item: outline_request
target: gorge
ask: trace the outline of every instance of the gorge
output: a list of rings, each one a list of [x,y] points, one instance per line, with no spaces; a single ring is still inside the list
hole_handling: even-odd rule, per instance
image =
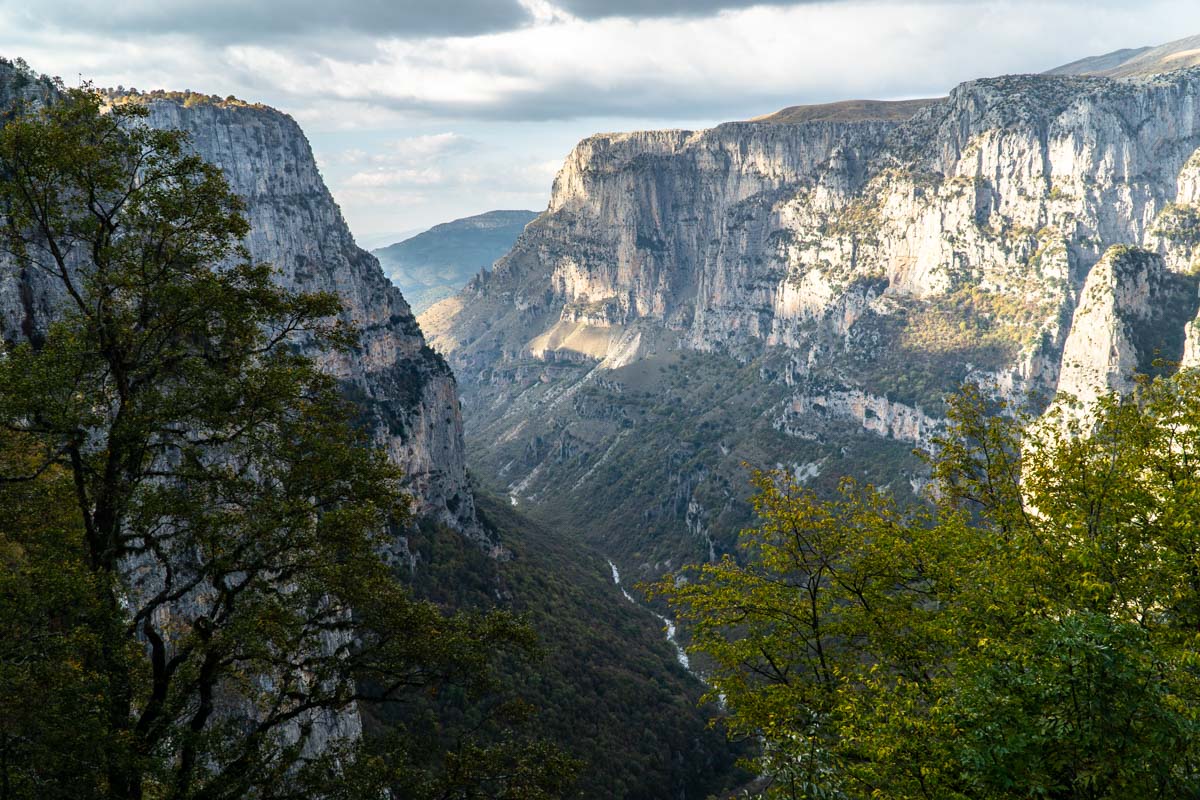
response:
[[[1007,407],[1036,417],[1054,406],[1132,390],[1136,375],[1163,375],[1200,364],[1200,71],[1195,38],[1087,59],[1045,73],[973,79],[940,98],[800,106],[707,129],[595,134],[578,143],[559,170],[544,213],[494,212],[438,227],[437,258],[405,260],[429,244],[419,236],[372,254],[358,247],[300,125],[291,116],[266,105],[190,92],[108,90],[105,102],[145,104],[152,128],[184,130],[195,153],[218,167],[245,204],[250,259],[272,264],[284,288],[336,293],[358,338],[348,352],[319,352],[298,336],[297,351],[315,354],[355,409],[357,426],[401,471],[414,519],[383,540],[389,567],[414,593],[447,611],[502,608],[527,621],[539,639],[537,660],[501,664],[498,694],[526,712],[540,734],[581,762],[580,797],[691,800],[730,795],[754,782],[738,759],[755,758],[760,740],[729,741],[715,719],[727,709],[699,705],[708,661],[688,657],[689,631],[643,593],[648,583],[688,565],[738,560],[737,533],[754,522],[750,475],[777,469],[826,497],[848,476],[914,502],[926,496],[931,472],[920,456],[946,428],[947,396],[968,382]],[[43,341],[62,308],[61,286],[5,253],[0,256],[0,336],[6,344]],[[350,706],[316,725],[315,748],[387,733],[410,709],[390,716]],[[52,101],[60,87],[19,64],[0,62],[0,109]],[[426,698],[456,724],[473,721],[473,695]],[[389,258],[397,274],[427,289],[419,316],[380,263]]]
[[[196,153],[221,168],[234,191],[244,199],[250,231],[245,244],[253,260],[272,264],[282,286],[303,291],[331,291],[343,300],[345,319],[359,330],[358,344],[349,354],[318,354],[323,368],[338,378],[344,395],[359,408],[359,425],[402,471],[415,516],[411,529],[397,530],[387,544],[389,558],[415,591],[449,610],[506,607],[533,618],[545,653],[541,661],[507,666],[505,695],[539,709],[537,731],[557,738],[574,757],[589,759],[594,742],[605,742],[606,752],[628,754],[627,767],[615,771],[587,761],[588,797],[655,797],[664,785],[673,793],[699,797],[739,779],[733,763],[737,752],[718,731],[706,729],[707,717],[697,706],[702,689],[676,662],[676,652],[662,639],[658,619],[630,605],[603,576],[604,560],[590,550],[564,546],[558,536],[477,495],[467,471],[457,384],[444,359],[428,347],[403,295],[384,275],[377,260],[357,246],[319,172],[306,137],[292,117],[262,105],[183,92],[113,93],[110,103],[146,103],[151,127],[185,130]],[[62,286],[38,270],[19,269],[8,255],[0,257],[0,329],[6,341],[39,340],[60,312]],[[317,750],[382,729],[389,721],[352,710],[318,721],[309,745]],[[0,105],[7,108],[19,97],[52,99],[54,84],[22,66],[0,64]],[[643,737],[628,737],[629,728],[644,728]],[[575,726],[587,719],[586,736]]]
[[[1133,374],[1195,363],[1197,171],[1200,167],[1200,72],[1143,55],[1137,72],[1112,78],[1080,74],[1017,75],[966,82],[944,99],[906,104],[860,103],[798,109],[706,130],[597,135],[580,143],[559,172],[550,205],[492,271],[421,315],[421,328],[452,365],[463,389],[469,451],[479,480],[549,523],[578,530],[640,579],[730,551],[736,531],[749,522],[746,468],[784,468],[816,488],[829,491],[844,474],[918,495],[925,483],[924,467],[909,451],[928,446],[941,424],[944,395],[971,381],[1016,408],[1039,412],[1057,394],[1087,401],[1108,390],[1128,387]],[[1162,52],[1186,51],[1187,40]]]

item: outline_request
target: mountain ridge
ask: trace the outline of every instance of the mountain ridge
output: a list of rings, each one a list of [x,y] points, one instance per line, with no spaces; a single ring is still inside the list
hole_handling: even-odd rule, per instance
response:
[[[1125,78],[1144,77],[1200,65],[1200,34],[1156,46],[1123,49],[1102,55],[1084,58],[1050,70],[1045,74],[1054,75],[1089,75],[1113,78]]]
[[[938,101],[941,98],[918,98],[901,100],[878,100],[860,99],[819,104],[790,106],[770,114],[752,118],[749,122],[767,122],[777,124],[793,124],[816,121],[844,122],[863,121],[901,121],[909,119],[920,110]]]
[[[507,252],[526,225],[537,216],[536,212],[520,210],[495,210],[439,224],[399,242],[372,251],[393,282],[399,287],[418,314],[434,303],[455,293],[480,270],[490,268],[494,261]]]
[[[1058,391],[1082,396],[1110,387],[1148,351],[1186,362],[1196,357],[1192,267],[1200,231],[1196,186],[1200,155],[1200,69],[1118,79],[1087,75],[1015,75],[969,81],[906,120],[812,121],[788,125],[729,123],[700,132],[652,131],[588,137],[570,154],[556,180],[550,205],[493,270],[420,317],[434,347],[445,352],[461,381],[473,469],[531,513],[581,531],[631,573],[644,577],[729,550],[736,530],[750,520],[743,464],[785,468],[826,489],[843,474],[920,491],[927,479],[908,451],[929,441],[941,424],[943,395],[970,379],[1017,406],[1038,410]],[[1155,287],[1166,306],[1159,314],[1136,286]],[[1070,342],[1112,342],[1120,356],[1083,346],[1065,347]],[[1111,278],[1086,280],[1107,254]],[[1151,256],[1125,259],[1108,251],[1127,246]],[[1081,305],[1084,290],[1115,299]]]

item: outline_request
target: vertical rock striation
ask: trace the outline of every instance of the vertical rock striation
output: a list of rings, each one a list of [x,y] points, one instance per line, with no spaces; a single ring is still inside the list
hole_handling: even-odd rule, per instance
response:
[[[668,131],[591,137],[575,149],[556,178],[552,202],[494,270],[422,316],[423,325],[463,380],[477,458],[531,501],[592,509],[571,518],[590,526],[605,461],[647,471],[664,446],[707,477],[696,488],[736,505],[734,458],[765,466],[823,462],[823,475],[867,467],[866,460],[829,464],[862,440],[923,442],[936,432],[945,394],[969,379],[1016,403],[1042,407],[1059,389],[1087,397],[1126,386],[1132,371],[1162,369],[1154,360],[1200,363],[1195,276],[1200,245],[1200,68],[1125,79],[1067,75],[1008,76],[968,82],[903,121],[839,114],[835,120],[794,113],[769,121],[723,125],[705,132]],[[716,399],[728,412],[698,404],[721,436],[713,449],[690,423],[663,415],[649,425],[645,394],[674,396],[677,407],[701,396],[681,391],[669,364],[673,352],[724,356],[752,368],[758,379]],[[915,477],[889,455],[891,480]],[[659,527],[686,539],[685,525]],[[673,432],[646,447],[664,424]]]
[[[293,290],[335,292],[345,304],[345,316],[361,330],[359,347],[348,355],[321,355],[322,365],[342,381],[348,395],[359,404],[374,438],[404,470],[416,512],[479,539],[483,539],[466,473],[461,416],[455,379],[444,359],[427,346],[417,323],[402,295],[384,276],[376,259],[355,244],[337,206],[323,182],[304,134],[288,115],[267,107],[205,98],[200,103],[191,98],[147,97],[150,126],[186,130],[197,153],[223,170],[234,192],[244,197],[251,231],[245,243],[253,259],[274,264],[281,284]],[[0,335],[7,339],[41,336],[57,308],[56,284],[39,274],[10,268],[0,269]],[[0,86],[13,86],[14,70],[0,75]]]
[[[253,259],[273,264],[284,287],[308,291],[332,291],[344,301],[346,317],[361,331],[359,348],[349,356],[323,357],[325,367],[342,379],[350,396],[362,405],[376,440],[405,471],[417,512],[474,536],[482,536],[467,480],[461,418],[455,378],[443,358],[427,347],[419,326],[399,290],[386,279],[375,257],[358,248],[321,176],[304,133],[291,117],[268,107],[219,102],[186,103],[169,99],[150,99],[150,125],[185,130],[198,154],[223,169],[234,191],[246,199],[251,232],[246,242]]]

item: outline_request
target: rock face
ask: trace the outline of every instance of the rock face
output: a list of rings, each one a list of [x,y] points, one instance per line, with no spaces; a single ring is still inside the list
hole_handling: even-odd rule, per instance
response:
[[[375,439],[404,470],[416,513],[455,529],[492,548],[476,516],[474,499],[466,479],[462,426],[456,383],[445,360],[429,348],[401,292],[388,281],[374,257],[357,248],[335,202],[321,179],[306,138],[291,117],[269,108],[215,99],[144,97],[150,110],[148,125],[187,131],[197,153],[223,170],[234,192],[245,198],[250,232],[245,243],[253,259],[274,264],[281,285],[298,290],[335,292],[344,301],[345,315],[361,332],[358,348],[350,354],[321,355],[322,366],[340,379],[348,396],[359,404]],[[7,257],[0,257],[0,336],[9,341],[42,336],[59,308],[61,287],[39,272],[19,270]],[[363,727],[356,707],[316,714],[305,740],[306,752],[322,752],[333,742],[359,738]],[[17,96],[45,100],[54,95],[54,86],[20,66],[0,63],[0,109],[11,107]],[[188,597],[174,611],[184,617],[191,615],[200,597]],[[402,558],[410,557],[406,541],[398,540],[393,551]],[[300,736],[299,722],[286,736]]]
[[[304,134],[290,116],[266,107],[206,99],[202,102],[148,97],[150,126],[186,130],[197,153],[223,170],[235,192],[245,198],[251,231],[245,243],[254,259],[275,265],[280,283],[292,289],[335,292],[344,302],[346,315],[362,332],[358,349],[348,356],[325,357],[323,366],[342,379],[348,395],[361,405],[375,439],[404,470],[416,512],[475,537],[483,537],[466,477],[461,417],[456,382],[445,360],[428,347],[401,292],[388,281],[375,258],[357,248],[334,200],[323,183]],[[7,338],[35,336],[44,329],[56,311],[56,287],[42,275],[0,269],[0,334]],[[11,87],[16,71],[8,71],[5,84]]]
[[[732,303],[773,304],[780,284],[745,275],[751,262],[778,243],[770,240],[772,210],[801,182],[815,183],[820,168],[835,150],[845,171],[834,180],[855,182],[863,151],[877,149],[891,125],[885,122],[846,123],[816,122],[797,126],[762,123],[734,123],[703,132],[670,131],[594,136],[577,146],[558,175],[548,211],[528,227],[512,251],[487,275],[478,277],[459,298],[487,299],[488,308],[462,308],[446,318],[454,300],[426,315],[456,360],[518,355],[533,337],[562,321],[604,330],[610,339],[644,323],[675,332],[701,347],[717,346],[715,339],[758,334],[758,320],[738,319],[735,331],[725,327],[717,309]],[[485,334],[489,316],[500,311],[505,319]],[[464,335],[473,338],[470,349],[453,347]],[[741,276],[751,279],[753,286],[732,286]],[[821,186],[822,196],[840,187]]]
[[[734,458],[759,466],[820,464],[819,477],[873,470],[876,481],[920,481],[915,466],[894,454],[872,458],[864,448],[892,442],[925,443],[938,430],[943,395],[969,379],[1014,402],[1040,407],[1059,389],[1087,397],[1125,385],[1134,369],[1149,370],[1155,360],[1199,362],[1194,266],[1200,246],[1200,69],[1187,69],[1149,77],[1012,76],[969,82],[902,122],[874,119],[729,124],[700,133],[670,131],[593,137],[579,144],[558,175],[550,205],[492,271],[421,317],[434,345],[447,354],[465,386],[469,434],[483,469],[500,471],[515,499],[562,515],[617,549],[631,518],[605,521],[593,497],[613,501],[602,484],[620,478],[609,465],[649,472],[654,456],[688,464],[657,480],[693,491],[692,525],[666,514],[641,520],[646,540],[669,533],[685,544],[697,518],[736,520],[741,477]],[[693,371],[736,384],[706,399],[682,386],[670,363],[683,352]],[[705,557],[698,544],[668,548],[625,547],[627,557]],[[680,414],[695,403],[702,419],[676,419],[649,397],[671,397]],[[707,528],[726,543],[734,529]]]
[[[254,259],[274,264],[283,285],[294,289],[335,292],[343,301],[347,316],[361,331],[359,350],[348,357],[326,358],[325,366],[344,382],[351,397],[359,401],[369,416],[375,439],[405,471],[417,512],[475,536],[481,534],[466,476],[461,417],[455,379],[445,361],[428,347],[403,295],[386,279],[376,259],[356,246],[338,208],[322,180],[303,132],[289,116],[268,107],[216,102],[188,104],[170,99],[150,100],[150,125],[187,131],[197,153],[223,169],[234,191],[246,199],[251,232],[246,243]]]
[[[1113,246],[1090,271],[1085,281],[1062,354],[1058,385],[1059,395],[1069,395],[1086,407],[1111,390],[1126,391],[1132,389],[1134,374],[1153,372],[1155,359],[1161,357],[1178,361],[1182,359],[1184,334],[1196,312],[1196,287],[1193,281],[1168,271],[1161,255],[1123,246]]]

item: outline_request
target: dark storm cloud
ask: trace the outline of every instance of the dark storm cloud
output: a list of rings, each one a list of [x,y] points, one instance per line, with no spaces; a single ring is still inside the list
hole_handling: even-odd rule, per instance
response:
[[[150,34],[183,34],[217,42],[247,42],[298,36],[308,37],[335,32],[353,32],[369,36],[410,38],[480,34],[513,29],[529,22],[528,12],[515,0],[348,0],[165,0],[125,0],[98,2],[94,0],[48,0],[39,3],[26,0],[0,0],[0,10],[27,26],[73,31],[129,35]]]
[[[641,18],[709,15],[723,10],[746,8],[754,6],[784,6],[810,4],[820,0],[558,0],[557,5],[564,10],[576,16],[586,19],[617,17]]]

